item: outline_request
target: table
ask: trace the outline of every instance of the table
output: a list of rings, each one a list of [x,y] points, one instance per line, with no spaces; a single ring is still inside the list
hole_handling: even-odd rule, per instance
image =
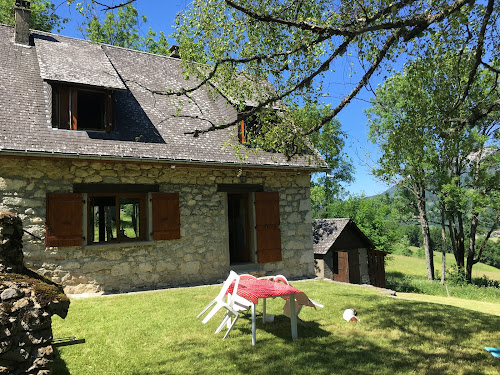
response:
[[[263,300],[263,322],[266,323],[266,299],[270,297],[282,297],[290,300],[291,335],[293,339],[298,338],[297,329],[297,316],[295,306],[296,301],[302,305],[308,305],[309,300],[305,294],[299,290],[289,285],[268,280],[262,279],[240,279],[238,284],[237,295],[238,295],[252,302],[251,310],[252,316],[252,345],[255,345],[256,341],[256,333],[255,306],[261,297]],[[232,293],[234,287],[234,284],[228,289],[228,293]]]

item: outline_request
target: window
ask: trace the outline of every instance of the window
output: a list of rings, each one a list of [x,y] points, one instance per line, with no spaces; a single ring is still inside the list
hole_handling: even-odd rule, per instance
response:
[[[119,194],[115,195],[101,194],[88,194],[88,244],[106,242],[119,242],[144,240],[146,237],[146,194]]]
[[[256,113],[252,114],[244,119],[241,120],[238,129],[238,134],[239,142],[247,147],[256,148],[269,152],[277,152],[276,148],[269,145],[269,143],[275,142],[273,134],[273,128],[280,125],[283,125],[279,112],[273,109],[263,109]],[[240,117],[254,108],[250,107],[247,107],[244,112],[240,113]],[[263,135],[267,135],[267,139],[264,139]]]
[[[106,90],[88,89],[63,85],[52,85],[52,126],[55,128],[77,130],[108,131],[112,131],[112,91]]]
[[[137,192],[144,191],[144,186],[134,185],[125,187],[120,185],[106,186],[92,185],[92,191],[87,192],[88,186],[76,186],[78,192],[72,193],[48,193],[46,207],[47,211],[46,220],[46,246],[80,246],[85,243],[89,245],[93,244],[118,243],[132,241],[161,240],[169,240],[180,239],[180,218],[179,193]],[[133,191],[116,193],[104,192],[95,193],[95,190],[108,191],[113,187],[118,187],[118,191],[123,190]],[[149,197],[151,204],[148,210],[148,201]],[[84,226],[87,230],[84,236]],[[153,233],[148,233],[151,228]]]

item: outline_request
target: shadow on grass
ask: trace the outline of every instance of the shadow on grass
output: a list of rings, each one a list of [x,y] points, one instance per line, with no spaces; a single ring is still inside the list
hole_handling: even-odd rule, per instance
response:
[[[53,365],[53,374],[62,375],[70,375],[70,372],[65,362],[61,357],[59,350],[56,348],[54,348],[54,353],[55,353]]]
[[[199,342],[179,341],[177,353],[170,358],[171,363],[181,363],[192,364],[193,373],[216,374],[228,373],[241,374],[312,374],[316,375],[339,374],[409,374],[413,373],[430,375],[453,374],[475,375],[495,373],[498,363],[482,348],[500,338],[500,318],[454,307],[409,301],[398,301],[391,299],[382,299],[378,296],[365,296],[358,303],[364,303],[361,324],[347,324],[325,311],[320,320],[306,322],[310,327],[299,326],[299,339],[290,340],[290,323],[288,317],[276,316],[273,324],[257,323],[257,346],[251,347],[249,322],[234,329],[240,333],[226,339],[226,344],[214,348],[213,359],[208,359]],[[170,365],[165,360],[154,363],[145,364],[145,368],[157,369],[133,372],[134,375],[170,374],[175,372],[164,369]],[[213,367],[203,362],[212,360]],[[241,320],[252,319],[246,315]],[[202,371],[197,373],[198,365]],[[327,325],[331,331],[325,331]]]

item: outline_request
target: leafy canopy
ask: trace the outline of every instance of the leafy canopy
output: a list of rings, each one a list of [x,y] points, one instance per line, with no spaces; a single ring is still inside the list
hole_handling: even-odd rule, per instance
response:
[[[69,20],[62,18],[55,13],[55,5],[49,0],[31,0],[31,11],[30,28],[37,30],[49,32],[56,28],[60,29],[61,25]],[[11,25],[14,25],[14,12],[15,0],[0,0],[0,23]]]

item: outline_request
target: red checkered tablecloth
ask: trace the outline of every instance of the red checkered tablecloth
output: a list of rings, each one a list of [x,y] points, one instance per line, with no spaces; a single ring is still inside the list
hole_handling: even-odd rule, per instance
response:
[[[289,285],[284,284],[267,280],[255,279],[241,279],[238,285],[237,294],[257,305],[259,298],[275,297],[293,294],[304,294],[301,291]],[[228,288],[228,293],[233,293],[234,283]]]

